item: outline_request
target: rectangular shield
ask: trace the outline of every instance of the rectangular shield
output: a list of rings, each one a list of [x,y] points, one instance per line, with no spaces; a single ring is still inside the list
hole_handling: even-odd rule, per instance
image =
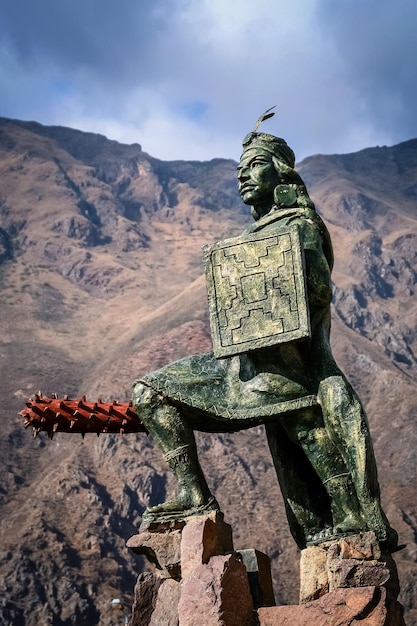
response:
[[[205,247],[206,276],[214,354],[218,358],[239,354],[261,348],[311,337],[306,285],[304,256],[299,235],[298,227],[294,225],[287,230],[272,234],[257,234],[227,239]]]

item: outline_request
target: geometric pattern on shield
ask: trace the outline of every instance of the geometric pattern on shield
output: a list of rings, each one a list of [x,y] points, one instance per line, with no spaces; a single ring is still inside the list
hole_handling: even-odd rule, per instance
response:
[[[306,293],[304,257],[299,235],[298,226],[294,226],[278,233],[243,236],[224,240],[205,247],[206,265],[206,276],[214,354],[218,359],[281,343],[299,340],[310,336],[309,314]]]

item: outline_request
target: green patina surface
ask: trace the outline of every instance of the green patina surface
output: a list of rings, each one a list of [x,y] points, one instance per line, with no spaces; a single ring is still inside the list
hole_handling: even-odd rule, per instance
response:
[[[266,347],[310,337],[309,313],[305,282],[304,257],[297,225],[270,235],[248,235],[222,241],[206,247],[206,278],[214,353],[217,358],[239,354]]]
[[[209,245],[204,250],[214,352],[185,358],[148,375],[134,384],[134,403],[136,410],[159,446],[177,479],[179,488],[177,498],[147,510],[144,520],[177,519],[217,508],[199,465],[193,430],[211,432],[232,432],[259,424],[265,424],[269,444],[293,536],[300,547],[372,529],[380,542],[390,549],[395,549],[397,539],[381,508],[376,466],[366,415],[358,397],[335,362],[330,349],[330,312],[333,254],[329,234],[308,195],[305,185],[294,168],[294,155],[284,140],[262,133],[252,132],[245,138],[243,153],[237,170],[240,194],[244,203],[250,206],[255,221],[240,237]]]

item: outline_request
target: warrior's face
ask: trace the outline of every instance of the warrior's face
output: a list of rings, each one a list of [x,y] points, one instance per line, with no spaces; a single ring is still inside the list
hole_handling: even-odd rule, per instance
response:
[[[237,170],[238,184],[238,189],[244,203],[252,206],[257,209],[261,209],[260,213],[264,214],[265,210],[269,211],[273,205],[274,189],[280,182],[278,174],[272,161],[272,154],[266,150],[259,147],[249,148],[243,153]]]

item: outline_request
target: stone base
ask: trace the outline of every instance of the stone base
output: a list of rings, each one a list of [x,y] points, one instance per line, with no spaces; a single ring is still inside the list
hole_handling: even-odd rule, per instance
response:
[[[396,601],[399,593],[399,582],[395,562],[390,554],[383,554],[373,532],[366,532],[353,536],[307,548],[301,552],[300,567],[300,604],[317,599],[340,588],[375,587],[383,587],[387,593],[387,601]]]
[[[396,566],[391,556],[382,554],[374,534],[369,532],[307,548],[301,552],[300,575],[300,605],[275,607],[268,556],[253,549],[234,552],[231,527],[223,521],[223,515],[216,511],[208,515],[191,517],[181,521],[149,524],[141,533],[130,538],[127,545],[135,553],[145,555],[154,566],[154,573],[140,574],[135,590],[135,601],[129,626],[256,626],[356,626],[359,622],[364,626],[404,626],[402,607],[397,601],[399,586]]]
[[[191,517],[181,521],[149,524],[141,533],[130,538],[126,545],[135,553],[145,555],[154,566],[154,573],[140,575],[135,590],[135,600],[129,626],[241,626],[255,626],[256,618],[251,589],[255,600],[255,605],[273,603],[272,584],[268,557],[255,550],[245,550],[240,553],[234,553],[231,527],[223,521],[223,514],[216,512],[207,515]]]
[[[152,573],[141,574],[138,578],[134,593],[134,603],[132,609],[132,616],[129,622],[129,626],[178,626],[178,612],[172,608],[178,606],[180,595],[180,582],[173,579],[164,579],[156,576]]]
[[[395,602],[394,604],[387,601],[387,591],[382,587],[358,587],[360,588],[338,589],[324,595],[319,599],[300,605],[263,608],[258,609],[259,626],[358,626],[405,626],[401,604]]]
[[[267,555],[254,549],[239,550],[237,553],[245,566],[247,573],[249,585],[254,606],[255,609],[262,607],[275,606],[275,600],[272,583],[270,560]]]
[[[245,566],[237,556],[232,554],[223,556],[213,556],[206,565],[202,564],[195,568],[181,584],[181,594],[178,609],[179,625],[184,626],[195,626],[200,624],[206,626],[255,626],[255,618],[252,599],[250,593]]]

